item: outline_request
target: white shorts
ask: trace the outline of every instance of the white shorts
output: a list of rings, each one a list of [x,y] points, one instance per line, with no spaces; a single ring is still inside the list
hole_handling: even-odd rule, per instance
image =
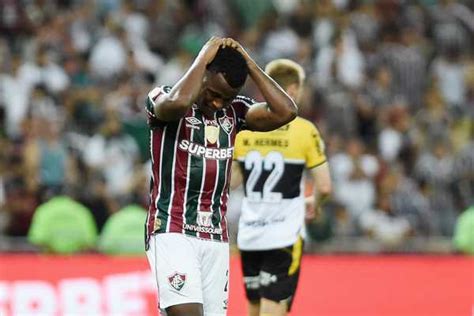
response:
[[[219,316],[226,315],[228,298],[229,262],[229,247],[228,243],[204,240],[178,233],[164,233],[151,236],[149,249],[147,255],[152,272],[157,282],[159,294],[159,304],[162,311],[170,306],[189,303],[202,303],[205,316]]]

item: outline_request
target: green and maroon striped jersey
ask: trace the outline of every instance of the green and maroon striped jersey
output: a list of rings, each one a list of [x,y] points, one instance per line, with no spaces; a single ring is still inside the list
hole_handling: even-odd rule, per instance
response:
[[[154,113],[154,102],[160,94],[169,92],[171,88],[165,86],[153,89],[148,95],[146,107],[151,136],[150,145],[152,164],[152,175],[150,189],[150,203],[146,225],[146,240],[147,248],[149,237],[155,233],[166,233],[173,232],[186,234],[200,238],[228,242],[228,235],[226,217],[229,184],[235,137],[238,131],[245,129],[245,116],[249,108],[255,101],[243,96],[237,96],[228,107],[216,112],[212,118],[207,117],[201,112],[195,103],[179,121],[165,122],[158,119]]]

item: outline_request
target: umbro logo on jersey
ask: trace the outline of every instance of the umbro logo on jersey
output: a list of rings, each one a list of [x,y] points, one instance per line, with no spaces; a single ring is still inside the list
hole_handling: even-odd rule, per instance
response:
[[[174,273],[174,274],[168,277],[169,284],[175,289],[178,291],[180,291],[183,287],[185,284],[186,280],[186,276],[185,274],[181,274],[177,272]]]
[[[186,117],[185,120],[189,123],[193,125],[198,125],[203,123],[198,119],[194,117]]]
[[[186,122],[186,127],[188,127],[193,129],[197,129],[201,128],[198,126],[202,124],[202,122],[200,120],[194,117],[187,117],[185,118]]]

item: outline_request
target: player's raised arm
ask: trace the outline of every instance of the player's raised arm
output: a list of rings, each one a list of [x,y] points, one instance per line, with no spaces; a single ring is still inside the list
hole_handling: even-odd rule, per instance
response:
[[[250,76],[262,94],[265,99],[266,103],[257,104],[250,108],[246,115],[246,123],[249,129],[257,131],[269,131],[280,127],[292,121],[297,115],[297,107],[294,102],[282,88],[261,69],[238,42],[230,38],[225,38],[223,41],[223,46],[230,46],[238,50],[244,57],[247,63]]]
[[[188,70],[178,82],[173,87],[169,93],[160,93],[154,102],[154,113],[161,121],[174,121],[179,119],[184,116],[189,108],[196,100],[202,87],[204,74],[205,76],[206,67],[214,58],[223,41],[222,38],[212,37],[202,48],[200,52]]]

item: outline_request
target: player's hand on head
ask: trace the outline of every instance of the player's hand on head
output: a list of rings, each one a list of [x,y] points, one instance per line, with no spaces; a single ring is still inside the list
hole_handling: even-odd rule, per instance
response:
[[[222,43],[222,47],[230,47],[235,49],[239,49],[238,48],[240,44],[235,40],[231,38],[223,38]]]
[[[223,38],[222,48],[223,47],[230,47],[239,51],[247,61],[251,60],[250,56],[239,42],[231,38]]]
[[[207,64],[211,63],[220,47],[222,46],[223,40],[222,38],[213,36],[207,41],[201,49],[199,53],[198,58],[203,58]]]

